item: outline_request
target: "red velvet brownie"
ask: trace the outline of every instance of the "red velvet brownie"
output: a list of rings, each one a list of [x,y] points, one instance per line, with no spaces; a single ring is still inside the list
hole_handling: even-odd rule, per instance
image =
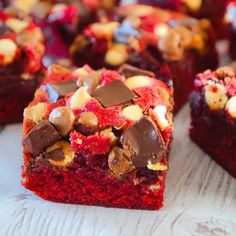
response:
[[[44,38],[41,31],[33,22],[30,17],[19,17],[13,13],[9,8],[4,10],[0,10],[0,125],[21,121],[23,117],[22,116],[23,110],[32,99],[35,91],[39,84],[42,74],[41,60],[44,53]]]
[[[162,207],[166,173],[168,169],[168,156],[173,128],[172,118],[173,102],[173,94],[172,89],[168,87],[161,81],[152,77],[152,73],[132,67],[128,67],[120,73],[112,70],[102,69],[95,71],[87,66],[71,71],[54,64],[49,70],[47,78],[35,94],[35,98],[29,106],[24,110],[23,139],[24,160],[23,177],[23,185],[42,198],[53,201],[89,205],[154,210]]]
[[[69,46],[72,42],[76,34],[82,30],[86,25],[95,21],[99,20],[107,15],[109,11],[111,11],[114,5],[120,1],[104,1],[96,0],[92,1],[72,0],[29,0],[25,1],[19,0],[12,0],[11,3],[14,7],[26,14],[30,14],[34,19],[36,23],[43,31],[46,37],[46,56],[43,61],[44,65],[47,66],[55,62],[58,62],[58,59],[67,59]]]
[[[186,13],[194,17],[199,18],[205,18],[210,20],[216,31],[219,37],[221,37],[225,36],[224,25],[224,16],[227,5],[228,1],[230,0],[138,0],[139,3],[162,7],[165,8]]]
[[[224,168],[232,175],[236,178],[236,78],[232,68],[228,67],[222,67],[215,71],[206,71],[197,75],[195,81],[195,87],[193,92],[190,97],[191,114],[192,118],[190,133],[191,138],[195,142],[219,164]]]
[[[149,70],[155,73],[157,77],[167,82],[171,72],[174,81],[176,112],[187,100],[190,92],[193,86],[193,79],[196,73],[208,68],[213,68],[217,66],[217,56],[214,45],[214,38],[210,23],[206,20],[196,20],[181,14],[143,5],[130,5],[132,6],[121,7],[117,9],[114,19],[114,21],[105,23],[96,23],[92,24],[85,29],[83,34],[79,34],[72,45],[70,51],[73,60],[76,65],[81,66],[86,62],[96,68],[100,68],[104,67],[111,68],[117,68],[123,64],[127,63],[143,69]]]

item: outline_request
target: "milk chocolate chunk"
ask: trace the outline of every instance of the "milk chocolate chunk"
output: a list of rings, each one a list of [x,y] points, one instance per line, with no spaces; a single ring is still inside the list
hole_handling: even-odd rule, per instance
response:
[[[93,93],[92,96],[96,98],[104,107],[108,107],[118,105],[127,103],[131,101],[135,96],[133,92],[126,86],[125,85],[122,81],[118,80],[113,80],[115,81],[110,82],[110,84],[97,88]]]
[[[51,83],[47,85],[49,86],[55,91],[56,91],[59,96],[63,96],[62,97],[67,95],[68,93],[75,92],[78,88],[76,84],[76,81],[72,80],[70,81],[55,83]]]
[[[56,149],[55,149],[52,151],[45,154],[45,158],[48,159],[55,161],[60,161],[64,160],[65,156],[63,151],[61,150],[63,149],[58,148]]]
[[[138,121],[138,122],[131,126],[127,129],[125,131],[121,137],[121,142],[123,146],[126,156],[130,156],[135,167],[146,167],[149,161],[152,162],[157,162],[161,160],[163,156],[167,151],[165,146],[164,141],[160,132],[156,127],[154,123],[146,117],[144,117]]]
[[[125,76],[127,78],[138,75],[144,75],[152,77],[155,77],[155,74],[153,72],[146,70],[140,69],[136,67],[132,66],[128,64],[124,64],[119,68],[119,72]]]
[[[30,130],[26,136],[23,141],[23,144],[27,149],[30,153],[35,154],[39,154],[42,150],[51,145],[57,141],[61,138],[59,134],[54,127],[49,121],[42,121]]]
[[[82,86],[87,88],[91,92],[95,90],[99,83],[101,76],[101,72],[99,71],[95,71],[87,75],[81,75],[79,79],[77,81],[77,85],[78,87],[82,87]]]

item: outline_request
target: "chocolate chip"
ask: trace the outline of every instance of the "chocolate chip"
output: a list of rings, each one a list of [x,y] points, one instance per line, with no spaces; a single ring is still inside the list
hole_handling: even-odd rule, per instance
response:
[[[42,150],[51,145],[55,142],[61,138],[59,134],[53,126],[49,121],[42,121],[30,130],[26,136],[23,141],[23,144],[27,149],[30,153],[35,154],[39,154]]]
[[[4,36],[6,33],[10,32],[10,29],[2,22],[0,22],[0,36]]]
[[[45,154],[45,158],[48,159],[55,161],[60,161],[64,160],[65,156],[63,151],[61,150],[63,149],[58,148],[56,149],[55,149],[52,151]]]
[[[121,142],[125,151],[125,156],[130,156],[135,167],[143,167],[147,166],[148,162],[149,161],[153,162],[157,162],[161,160],[166,151],[165,145],[160,131],[156,128],[155,124],[146,117],[144,117],[138,121],[138,122],[131,126],[127,129],[125,131],[121,137]]]
[[[119,68],[119,72],[125,76],[127,78],[138,75],[144,75],[152,77],[155,77],[155,74],[152,72],[147,70],[143,70],[136,67],[132,66],[128,64],[124,64]]]
[[[72,80],[70,81],[63,82],[57,83],[51,83],[47,84],[47,88],[49,85],[58,95],[59,96],[66,96],[68,93],[75,92],[78,88],[76,84],[76,81]],[[49,91],[50,93],[50,90]],[[50,94],[49,95],[50,97]]]
[[[133,92],[126,86],[125,85],[122,81],[118,80],[114,80],[109,84],[98,88],[93,92],[92,96],[96,98],[104,107],[108,107],[118,105],[127,103],[131,101],[135,96]]]
[[[88,90],[92,92],[93,91],[96,89],[99,83],[101,76],[101,72],[99,71],[95,71],[87,75],[81,75],[77,81],[77,83],[76,83],[78,87],[82,87],[82,86],[87,88]]]

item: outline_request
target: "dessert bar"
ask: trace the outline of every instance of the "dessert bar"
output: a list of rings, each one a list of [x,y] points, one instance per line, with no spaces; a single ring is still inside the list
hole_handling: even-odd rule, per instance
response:
[[[88,26],[83,33],[78,35],[70,48],[70,52],[72,59],[76,65],[81,66],[86,63],[97,69],[104,67],[116,69],[126,63],[155,73],[156,77],[168,83],[170,75],[173,79],[175,94],[175,111],[178,111],[181,106],[187,101],[189,94],[193,87],[193,81],[195,74],[208,68],[216,68],[218,60],[214,44],[215,40],[209,20],[197,20],[181,14],[149,6],[139,5],[132,5],[118,8],[114,16],[114,21],[95,23]]]
[[[22,116],[23,110],[32,99],[35,91],[38,86],[42,76],[43,72],[41,65],[41,60],[44,53],[44,37],[40,29],[35,25],[30,17],[24,17],[18,16],[15,12],[7,8],[3,10],[0,10],[0,43],[0,125],[21,121],[23,117]]]
[[[192,119],[190,132],[190,136],[195,143],[197,144],[207,153],[220,165],[229,172],[232,176],[236,177],[236,79],[234,71],[231,67],[222,67],[215,71],[206,71],[197,75],[194,84],[195,87],[193,92],[190,97],[191,115]]]
[[[23,138],[24,163],[23,174],[23,183],[25,187],[44,199],[59,202],[112,207],[155,210],[162,207],[166,173],[168,169],[168,155],[172,138],[173,126],[172,118],[173,102],[173,93],[171,87],[167,87],[165,83],[153,77],[153,73],[128,66],[120,74],[116,71],[107,69],[93,70],[88,65],[71,71],[57,65],[52,65],[48,71],[47,77],[35,94],[35,98],[24,111]]]

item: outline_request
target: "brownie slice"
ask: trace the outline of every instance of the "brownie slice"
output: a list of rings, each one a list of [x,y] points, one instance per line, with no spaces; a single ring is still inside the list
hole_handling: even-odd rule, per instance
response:
[[[224,16],[226,10],[227,4],[230,0],[138,0],[138,3],[162,7],[163,8],[169,9],[180,12],[187,13],[187,14],[200,19],[202,18],[209,19],[211,22],[216,32],[218,37],[224,37],[227,31],[225,31]]]
[[[4,10],[0,10],[0,125],[21,121],[23,117],[22,116],[23,110],[33,98],[34,93],[40,82],[43,72],[41,61],[44,54],[44,37],[40,29],[35,25],[30,17],[25,17],[9,8],[5,8]]]
[[[152,71],[156,77],[169,84],[171,76],[173,79],[175,94],[175,111],[178,111],[183,104],[187,101],[189,94],[193,87],[193,81],[195,74],[203,70],[216,67],[218,62],[217,55],[214,44],[215,40],[209,20],[197,20],[181,14],[153,7],[141,5],[129,5],[117,9],[112,21],[101,23],[98,22],[90,25],[84,30],[83,34],[79,34],[70,48],[70,52],[72,59],[76,65],[82,66],[85,62],[98,69],[103,67],[116,69],[126,63],[130,64],[139,68]]]
[[[228,67],[222,67],[215,71],[206,71],[197,75],[195,81],[195,87],[193,92],[190,97],[191,115],[192,119],[190,131],[190,136],[195,143],[196,143],[220,165],[229,172],[232,176],[236,177],[236,78],[232,68]]]
[[[127,66],[121,73],[106,69],[94,70],[86,66],[71,71],[54,64],[49,70],[45,81],[37,91],[34,99],[24,112],[23,135],[24,169],[22,174],[24,186],[46,200],[60,202],[111,207],[155,210],[162,207],[166,173],[168,169],[168,157],[173,129],[172,113],[173,109],[173,91],[161,81],[153,77],[151,72]]]

